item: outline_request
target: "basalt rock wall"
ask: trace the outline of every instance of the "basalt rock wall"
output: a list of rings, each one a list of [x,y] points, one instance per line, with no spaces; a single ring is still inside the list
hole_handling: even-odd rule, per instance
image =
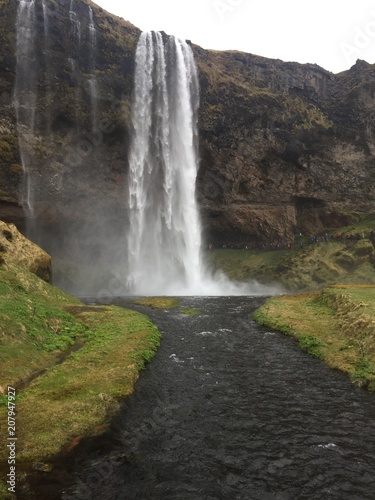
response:
[[[199,73],[201,97],[199,121],[200,139],[200,162],[197,183],[197,194],[207,241],[230,241],[273,240],[281,237],[291,239],[296,232],[315,233],[330,227],[338,227],[355,219],[358,213],[373,211],[375,202],[375,66],[360,61],[346,72],[335,75],[315,65],[284,62],[233,51],[222,52],[208,51],[192,44]],[[37,98],[34,134],[27,143],[33,159],[29,174],[35,178],[35,217],[47,227],[53,228],[63,221],[88,220],[98,213],[110,213],[115,222],[126,218],[126,184],[135,48],[140,31],[129,23],[105,11],[87,0],[75,0],[74,7],[81,31],[79,47],[72,36],[71,0],[52,0],[48,2],[48,38],[41,0],[36,0],[36,31],[34,68],[37,73]],[[19,204],[24,174],[19,147],[13,98],[16,68],[16,18],[18,1],[0,0],[0,218],[22,227],[25,215]],[[92,10],[96,28],[95,67],[90,66],[89,6]],[[88,84],[94,75],[97,83],[95,102],[97,130],[94,134],[91,128],[93,101]]]

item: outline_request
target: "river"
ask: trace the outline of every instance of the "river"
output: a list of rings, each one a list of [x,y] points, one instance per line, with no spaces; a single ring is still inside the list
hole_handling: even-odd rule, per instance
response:
[[[259,326],[251,318],[253,311],[263,302],[262,298],[247,297],[181,298],[181,305],[198,309],[201,314],[195,316],[183,314],[177,310],[154,310],[139,306],[135,308],[149,315],[162,332],[161,348],[138,380],[135,394],[125,401],[109,432],[105,436],[83,441],[59,469],[64,483],[63,488],[53,479],[40,481],[38,498],[134,500],[214,500],[218,499],[261,500],[362,500],[375,499],[375,396],[351,384],[346,376],[325,366],[322,362],[302,352],[294,340]]]

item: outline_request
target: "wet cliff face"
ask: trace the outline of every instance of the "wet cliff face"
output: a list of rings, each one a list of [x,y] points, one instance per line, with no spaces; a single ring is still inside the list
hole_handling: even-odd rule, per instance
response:
[[[229,240],[273,239],[282,236],[291,238],[296,231],[316,232],[325,227],[336,227],[352,220],[356,212],[374,210],[375,117],[375,66],[360,61],[348,71],[334,75],[315,65],[303,65],[267,59],[238,52],[213,52],[193,46],[200,77],[201,101],[199,121],[201,158],[197,185],[198,199],[207,238],[218,241]],[[107,13],[89,1],[76,0],[74,8],[81,30],[78,45],[70,14],[71,0],[52,0],[48,3],[48,35],[41,1],[36,2],[36,26],[37,32],[34,68],[37,74],[35,131],[26,144],[33,159],[30,170],[35,181],[35,217],[52,230],[63,220],[74,225],[79,220],[90,220],[98,213],[107,213],[120,222],[126,215],[126,178],[135,51],[139,30],[125,21]],[[18,204],[24,176],[18,142],[13,96],[16,66],[15,52],[17,1],[0,0],[0,74],[0,218],[22,225],[24,214]],[[89,32],[89,5],[93,10],[96,31],[95,62],[93,66]],[[93,105],[96,110],[96,133],[91,132]],[[97,83],[95,99],[89,85],[94,75]]]
[[[35,124],[33,133],[27,133],[24,126],[17,129],[14,96],[17,66],[16,49],[17,1],[1,0],[0,33],[7,43],[0,50],[0,218],[22,225],[24,214],[19,204],[24,188],[24,174],[22,166],[22,153],[30,159],[27,166],[32,186],[35,217],[47,225],[55,225],[62,220],[71,221],[95,219],[95,214],[105,211],[119,214],[118,201],[124,198],[124,190],[130,121],[130,107],[133,84],[134,56],[139,30],[122,19],[110,15],[90,2],[79,0],[52,0],[47,2],[47,20],[44,14],[41,0],[36,0],[35,21],[37,34],[33,43],[35,58],[26,70],[31,77],[36,73],[36,85],[34,91],[36,97]],[[90,7],[92,7],[96,33],[94,52],[90,38]],[[19,149],[20,131],[24,134],[24,152]],[[21,106],[21,114],[31,114],[27,106]],[[94,77],[96,84],[95,94],[90,86]],[[95,127],[93,127],[93,108],[95,108]],[[124,201],[120,206],[124,211]],[[74,13],[69,12],[73,5]]]

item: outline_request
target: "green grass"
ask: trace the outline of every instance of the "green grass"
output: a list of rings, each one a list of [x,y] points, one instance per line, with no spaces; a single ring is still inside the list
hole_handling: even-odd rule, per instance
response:
[[[188,307],[183,308],[179,309],[179,312],[186,315],[190,315],[192,316],[201,314],[201,311],[197,309]]]
[[[153,308],[162,309],[168,309],[175,308],[179,306],[179,299],[170,297],[144,297],[146,298],[141,298],[134,301],[135,304],[141,305]]]
[[[297,339],[302,349],[323,360],[330,366],[348,373],[353,382],[375,392],[375,286],[357,285],[338,285],[313,293],[275,297],[270,299],[259,309],[254,313],[254,319],[259,323],[278,330]]]
[[[9,265],[0,267],[0,344],[0,394],[5,392],[8,385],[15,386],[38,370],[47,370],[17,394],[17,455],[19,461],[31,461],[48,459],[75,443],[83,436],[101,433],[118,409],[118,400],[132,392],[140,371],[154,355],[159,345],[160,333],[147,317],[139,313],[113,306],[100,307],[84,306],[80,301],[49,285],[30,273],[18,267]],[[56,357],[78,340],[82,341],[84,347],[73,353],[61,364],[56,365]],[[3,395],[0,399],[0,426],[1,436],[6,435],[6,399]],[[6,451],[3,446],[0,450],[0,460],[6,460]]]
[[[369,213],[365,214],[353,215],[356,220],[356,222],[347,226],[337,229],[345,235],[348,234],[360,234],[361,236],[365,236],[371,231],[375,231],[375,213]]]
[[[11,500],[15,498],[14,494],[13,494],[9,492],[8,491],[6,483],[0,480],[0,500]]]
[[[219,249],[207,253],[207,257],[213,268],[223,270],[231,280],[245,281],[251,278],[255,279],[264,284],[279,284],[285,289],[292,292],[314,290],[337,283],[358,284],[370,284],[375,283],[375,250],[370,240],[366,238],[359,241],[333,241],[307,245],[302,249],[260,252],[255,251]]]
[[[64,447],[68,447],[79,438],[86,435],[93,435],[103,432],[111,418],[118,410],[118,399],[132,393],[139,372],[155,353],[159,344],[159,331],[144,315],[112,306],[97,312],[87,311],[83,305],[80,312],[76,310],[76,315],[90,327],[89,336],[83,348],[74,354],[62,364],[50,367],[45,375],[35,380],[22,394],[21,400],[17,402],[18,460],[27,461],[52,457]]]
[[[15,386],[33,373],[55,362],[57,353],[65,350],[74,343],[77,339],[86,335],[86,326],[79,321],[72,315],[64,310],[64,305],[79,303],[76,299],[49,285],[30,273],[15,266],[2,266],[0,270],[0,386],[10,385]]]

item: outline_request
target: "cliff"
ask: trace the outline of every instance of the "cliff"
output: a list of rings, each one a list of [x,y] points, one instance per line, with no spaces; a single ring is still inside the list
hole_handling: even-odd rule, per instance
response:
[[[360,61],[346,72],[335,75],[315,65],[284,62],[233,51],[222,52],[208,51],[192,44],[200,78],[201,101],[199,121],[201,158],[197,183],[198,199],[207,240],[213,241],[292,238],[296,232],[315,233],[325,228],[341,226],[354,220],[357,213],[373,211],[375,199],[374,175],[375,133],[374,113],[375,66]],[[23,139],[29,160],[28,175],[33,194],[33,215],[44,227],[44,234],[80,230],[90,221],[100,225],[103,219],[97,214],[107,214],[105,228],[110,220],[115,231],[120,231],[121,221],[126,220],[126,179],[135,47],[140,32],[137,28],[86,0],[75,1],[72,15],[70,0],[50,0],[46,12],[41,1],[36,2],[36,38],[32,70],[35,77],[35,120],[33,132]],[[24,228],[25,215],[20,205],[20,192],[26,189],[18,141],[23,128],[17,127],[14,100],[16,77],[16,26],[17,3],[12,0],[0,0],[0,218]],[[95,52],[92,46],[90,8],[95,25]],[[46,243],[47,250],[53,254],[62,247]],[[92,119],[96,120],[96,132],[92,130]]]
[[[244,241],[249,233],[271,240],[276,236],[291,238],[294,232],[315,233],[326,227],[338,227],[349,222],[356,211],[372,211],[374,206],[374,181],[373,171],[375,146],[373,114],[374,110],[375,66],[360,61],[348,71],[335,75],[315,65],[290,63],[234,52],[208,52],[196,47],[196,54],[201,76],[202,100],[200,129],[202,162],[199,179],[199,189],[202,208],[211,230],[217,233],[221,231],[231,240],[242,232]]]

